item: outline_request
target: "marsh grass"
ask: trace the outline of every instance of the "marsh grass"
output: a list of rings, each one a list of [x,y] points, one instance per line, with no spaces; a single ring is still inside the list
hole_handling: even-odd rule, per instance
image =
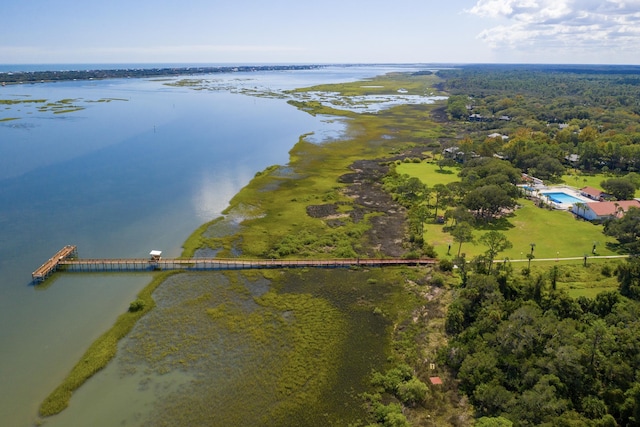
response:
[[[143,425],[253,425],[260,426],[311,425],[348,425],[366,417],[359,394],[368,389],[368,376],[373,369],[384,369],[389,353],[389,333],[396,318],[417,300],[403,292],[403,270],[311,270],[305,271],[258,271],[218,273],[185,273],[172,276],[154,293],[156,309],[143,318],[121,345],[118,363],[123,374],[144,373],[142,381],[153,383],[154,376],[181,373],[186,380],[180,388],[159,397],[151,416]]]
[[[39,410],[40,415],[46,417],[59,413],[67,407],[73,392],[81,386],[86,380],[105,367],[116,354],[118,341],[128,334],[139,319],[152,310],[155,304],[151,294],[165,279],[175,273],[170,272],[157,274],[150,284],[145,287],[138,295],[137,299],[143,307],[136,311],[128,311],[120,315],[113,326],[92,344],[64,380],[41,404]]]
[[[7,105],[26,104],[36,104],[45,103],[47,99],[0,99],[0,105]]]

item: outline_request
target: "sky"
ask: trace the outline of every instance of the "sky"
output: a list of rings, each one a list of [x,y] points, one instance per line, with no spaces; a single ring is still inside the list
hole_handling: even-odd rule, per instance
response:
[[[149,63],[233,63],[238,64],[271,63],[321,64],[332,63],[569,63],[592,64],[640,64],[640,0],[299,0],[83,0],[3,0],[0,10],[0,64]]]

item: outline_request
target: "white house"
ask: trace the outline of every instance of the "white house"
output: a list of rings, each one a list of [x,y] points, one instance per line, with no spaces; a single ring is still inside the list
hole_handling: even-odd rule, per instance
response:
[[[582,203],[578,203],[574,204],[571,210],[573,213],[590,221],[602,221],[611,218],[615,218],[623,216],[630,207],[635,207],[640,208],[640,201],[634,200],[627,200],[625,201],[596,202]]]

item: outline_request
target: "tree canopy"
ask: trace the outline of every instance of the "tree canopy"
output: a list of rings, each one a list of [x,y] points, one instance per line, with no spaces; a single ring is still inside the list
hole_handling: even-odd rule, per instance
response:
[[[529,277],[506,275],[497,271],[491,274],[472,273],[457,293],[447,312],[445,327],[450,335],[449,344],[440,353],[441,362],[453,369],[462,390],[469,398],[486,425],[508,425],[508,421],[519,426],[548,425],[578,425],[582,426],[635,425],[639,412],[640,382],[635,374],[640,368],[640,337],[636,332],[640,326],[640,303],[625,298],[615,292],[603,293],[592,299],[584,297],[575,300],[562,291],[549,287],[544,276]],[[640,262],[634,261],[625,272],[622,283],[628,279],[632,293],[640,290]]]

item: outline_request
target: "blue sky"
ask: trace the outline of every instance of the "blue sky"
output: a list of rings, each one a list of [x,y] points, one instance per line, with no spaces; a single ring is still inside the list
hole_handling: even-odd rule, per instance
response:
[[[0,12],[0,64],[62,63],[426,63],[493,63],[599,63],[640,64],[640,0],[339,0],[186,0],[178,1],[156,0],[56,0],[4,0]]]

